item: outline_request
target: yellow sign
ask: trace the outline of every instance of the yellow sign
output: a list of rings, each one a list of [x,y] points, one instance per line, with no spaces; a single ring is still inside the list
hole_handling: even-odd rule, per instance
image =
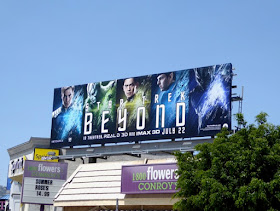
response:
[[[49,149],[35,148],[34,153],[34,160],[41,161],[58,162],[58,159],[53,159],[52,161],[51,157],[54,156],[59,156],[59,150],[55,149]]]

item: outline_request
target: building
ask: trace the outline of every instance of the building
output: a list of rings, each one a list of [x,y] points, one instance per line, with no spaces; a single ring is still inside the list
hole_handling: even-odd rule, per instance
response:
[[[10,158],[8,173],[8,177],[12,180],[11,184],[9,204],[10,211],[20,211],[18,210],[26,211],[30,210],[31,211],[40,210],[41,205],[31,204],[21,204],[22,183],[23,179],[24,171],[24,166],[25,160],[35,160],[39,158],[45,158],[48,153],[44,155],[36,156],[35,149],[48,149],[49,152],[54,151],[51,149],[49,149],[50,143],[50,138],[43,138],[31,137],[29,141],[23,143],[8,149],[8,151]],[[69,163],[68,174],[69,175],[73,174],[72,173],[82,161],[78,160],[74,162],[63,160],[59,162],[65,162]],[[54,210],[53,206],[45,206],[45,210]],[[63,150],[60,150],[59,154],[63,153]]]
[[[89,153],[88,156],[81,156],[80,151],[83,149],[67,148],[63,148],[59,150],[58,162],[68,163],[67,180],[56,199],[54,206],[50,205],[43,206],[45,211],[50,211],[54,210],[58,211],[63,210],[69,210],[76,209],[78,205],[83,210],[85,200],[80,200],[78,194],[75,194],[75,191],[82,192],[87,190],[82,188],[88,185],[88,187],[94,186],[96,184],[104,184],[97,181],[92,181],[87,184],[88,178],[90,178],[98,173],[107,172],[113,177],[118,179],[117,181],[111,180],[111,177],[107,177],[108,175],[99,174],[98,177],[108,180],[108,182],[117,182],[118,186],[113,188],[119,196],[119,206],[122,207],[132,209],[139,209],[144,206],[148,209],[147,204],[135,203],[143,200],[142,196],[146,197],[149,202],[151,198],[149,195],[141,195],[140,199],[135,199],[135,194],[133,198],[127,199],[127,195],[120,193],[120,173],[122,165],[149,164],[159,162],[175,162],[172,154],[159,152],[151,154],[142,154],[141,156],[132,154],[120,153],[122,154],[113,154],[111,148],[120,150],[120,149],[124,148],[128,151],[139,145],[131,144],[126,146],[105,146],[93,148],[99,154],[98,150],[104,150],[104,153],[110,151],[108,155],[96,157],[96,154],[92,153],[92,158]],[[9,149],[8,150],[10,157],[9,170],[8,177],[12,180],[11,185],[9,204],[10,211],[36,211],[42,210],[42,205],[36,204],[21,204],[21,199],[24,170],[24,165],[26,160],[34,160],[44,158],[45,161],[47,156],[54,156],[52,149],[49,149],[49,138],[41,138],[31,137],[29,141],[23,143]],[[102,196],[109,196],[111,190],[105,187],[100,187],[105,191],[101,196],[100,189],[93,189],[91,190],[93,198],[86,198],[89,202],[86,204],[91,207],[100,208],[116,208],[116,199],[112,200],[112,198],[102,198]],[[65,193],[69,192],[68,184],[72,182],[72,177],[76,180],[77,175],[81,175],[80,171],[84,172],[88,172],[86,177],[83,176],[79,179],[82,186],[74,190],[74,195],[72,195],[71,189],[69,195],[71,203],[62,197]],[[161,202],[159,202],[159,198],[156,199],[157,203],[151,205],[155,208],[159,208],[163,206],[167,209],[172,209],[173,200],[170,201],[171,197],[171,194],[158,194],[154,197],[161,197]],[[42,155],[38,155],[37,149],[46,150],[49,152]],[[111,169],[112,164],[114,166],[118,166],[118,169]],[[130,205],[128,206],[123,205],[129,201]],[[82,151],[88,151],[87,147]],[[168,198],[169,203],[162,203],[167,201]],[[134,205],[130,203],[134,200]],[[158,144],[152,145],[158,147]],[[102,169],[104,171],[96,171]],[[89,197],[91,195],[85,194]],[[67,204],[70,206],[65,206]]]
[[[150,170],[159,166],[168,165],[177,168],[176,161],[173,157],[158,160],[148,159],[140,159],[132,161],[124,161],[89,164],[80,165],[74,173],[70,176],[57,195],[54,201],[54,206],[63,207],[63,211],[72,211],[77,210],[81,211],[98,210],[172,210],[173,204],[178,200],[172,198],[176,186],[175,182],[168,182],[171,178],[172,173],[172,178],[176,178],[175,171],[161,170],[161,172],[166,172],[169,177],[163,178],[159,178],[158,172],[154,172],[154,178],[149,177],[141,178],[136,178],[136,175],[133,175],[133,179],[124,178],[126,172],[122,171],[123,167],[139,169],[147,166],[151,175],[153,174]],[[125,188],[124,184],[129,186],[133,183],[138,183],[138,189],[128,193]]]

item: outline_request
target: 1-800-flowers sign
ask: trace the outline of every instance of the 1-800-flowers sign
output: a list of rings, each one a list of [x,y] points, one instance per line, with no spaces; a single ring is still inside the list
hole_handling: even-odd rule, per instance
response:
[[[164,164],[143,165],[129,166],[122,166],[121,188],[121,192],[127,194],[155,193],[172,193],[176,192],[176,185],[178,177],[176,171],[178,168],[176,163],[168,163]]]

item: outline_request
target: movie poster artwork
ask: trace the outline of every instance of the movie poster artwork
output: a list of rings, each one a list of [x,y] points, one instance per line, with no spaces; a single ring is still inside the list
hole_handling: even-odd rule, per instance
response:
[[[161,138],[162,136],[167,137],[173,137],[177,135],[181,136],[186,134],[188,132],[186,130],[188,126],[189,100],[189,71],[175,71],[173,72],[161,73],[153,75],[153,81],[151,115],[151,129],[153,129],[154,136]]]
[[[118,80],[117,95],[117,100],[116,104],[117,108],[117,132],[126,132],[130,133],[130,136],[136,136],[136,131],[147,131],[150,127],[150,117],[151,91],[151,76],[146,76],[140,77],[129,78]]]
[[[84,110],[85,114],[84,121],[84,131],[83,142],[99,143],[103,138],[107,137],[101,134],[113,134],[111,137],[116,133],[116,94],[117,80],[112,80],[112,81],[93,83],[87,84],[87,96],[84,102]]]
[[[82,85],[58,88],[54,90],[54,100],[52,118],[51,147],[56,147],[125,142],[148,140],[169,139],[195,137],[202,136],[210,136],[214,135],[220,131],[222,127],[227,127],[231,130],[231,95],[232,73],[232,65],[230,63],[220,65],[176,71],[159,73],[157,74],[100,82],[90,83]]]
[[[76,145],[81,139],[83,135],[83,125],[84,107],[85,93],[86,95],[85,85],[80,85],[76,86],[70,86],[54,89],[54,100],[52,116],[51,144],[58,145]]]
[[[231,128],[231,93],[232,71],[232,64],[224,64],[222,65],[217,65],[208,67],[200,68],[196,68],[189,71],[190,75],[190,81],[189,85],[190,93],[190,114],[189,118],[190,122],[190,136],[205,136],[214,135],[223,127]]]

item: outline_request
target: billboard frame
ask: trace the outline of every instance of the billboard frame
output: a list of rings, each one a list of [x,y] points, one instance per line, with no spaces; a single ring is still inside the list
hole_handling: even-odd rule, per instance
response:
[[[184,127],[177,126],[177,120],[179,121],[178,126],[181,120],[177,119],[182,118],[182,117],[176,115],[176,126],[166,128],[166,130],[163,126],[158,134],[159,129],[150,129],[154,127],[149,126],[148,130],[138,130],[130,132],[129,131],[122,133],[117,132],[116,134],[97,134],[85,135],[81,133],[81,137],[77,139],[71,137],[67,140],[62,140],[62,141],[51,138],[51,148],[56,148],[68,146],[77,146],[99,144],[115,143],[124,142],[136,142],[149,140],[153,141],[167,139],[171,139],[173,140],[181,138],[203,137],[208,136],[214,136],[222,127],[226,126],[231,130],[231,96],[232,92],[231,88],[232,84],[232,67],[231,63],[226,63],[228,64],[216,65],[206,67],[189,69],[185,70],[174,71],[172,72],[178,74],[179,76],[186,72],[192,71],[193,76],[191,77],[196,77],[197,72],[202,71],[200,72],[206,71],[212,68],[214,72],[218,72],[216,68],[218,69],[222,67],[227,71],[227,93],[226,98],[227,103],[226,106],[228,107],[225,115],[227,119],[224,123],[217,123],[213,122],[209,125],[203,126],[204,125],[199,125],[198,133],[194,132],[189,132],[188,130],[194,131],[195,129],[190,127],[182,126]],[[135,78],[140,78],[139,81],[155,80],[156,76],[164,73],[150,75],[146,76],[134,77]],[[122,85],[117,84],[120,81],[124,82],[126,79],[121,79],[117,80],[114,80],[116,83],[116,90],[120,90]],[[85,133],[85,127],[86,123],[90,121],[89,119],[83,119],[81,126]],[[85,84],[76,86],[79,87],[78,91],[82,90],[81,86],[84,86],[83,90],[85,91],[85,86],[90,84]],[[201,115],[205,115],[205,106],[200,110]],[[202,95],[206,92],[201,92],[200,100],[206,97]],[[114,84],[114,81],[107,81],[106,83],[110,84]],[[151,103],[150,108],[152,109],[153,100],[151,97]],[[179,107],[179,112],[183,112],[182,107]],[[152,95],[156,96],[152,89],[151,94]],[[182,130],[187,131],[185,134],[181,133]],[[134,134],[138,134],[140,136],[130,135],[134,133]],[[93,84],[104,83],[102,82],[98,82],[96,83],[91,83]],[[116,99],[120,98],[119,97],[117,92]],[[221,111],[214,111],[218,113],[217,117]],[[88,118],[85,114],[82,118]],[[54,111],[58,108],[54,106]],[[197,112],[194,108],[192,112]],[[200,121],[198,116],[196,121]],[[52,126],[52,131],[56,127]],[[181,91],[181,100],[183,99]],[[168,116],[174,116],[173,114]],[[89,140],[90,137],[93,140]],[[176,102],[176,107],[178,104]],[[118,104],[115,105],[118,107]],[[54,100],[55,102],[55,95]]]

